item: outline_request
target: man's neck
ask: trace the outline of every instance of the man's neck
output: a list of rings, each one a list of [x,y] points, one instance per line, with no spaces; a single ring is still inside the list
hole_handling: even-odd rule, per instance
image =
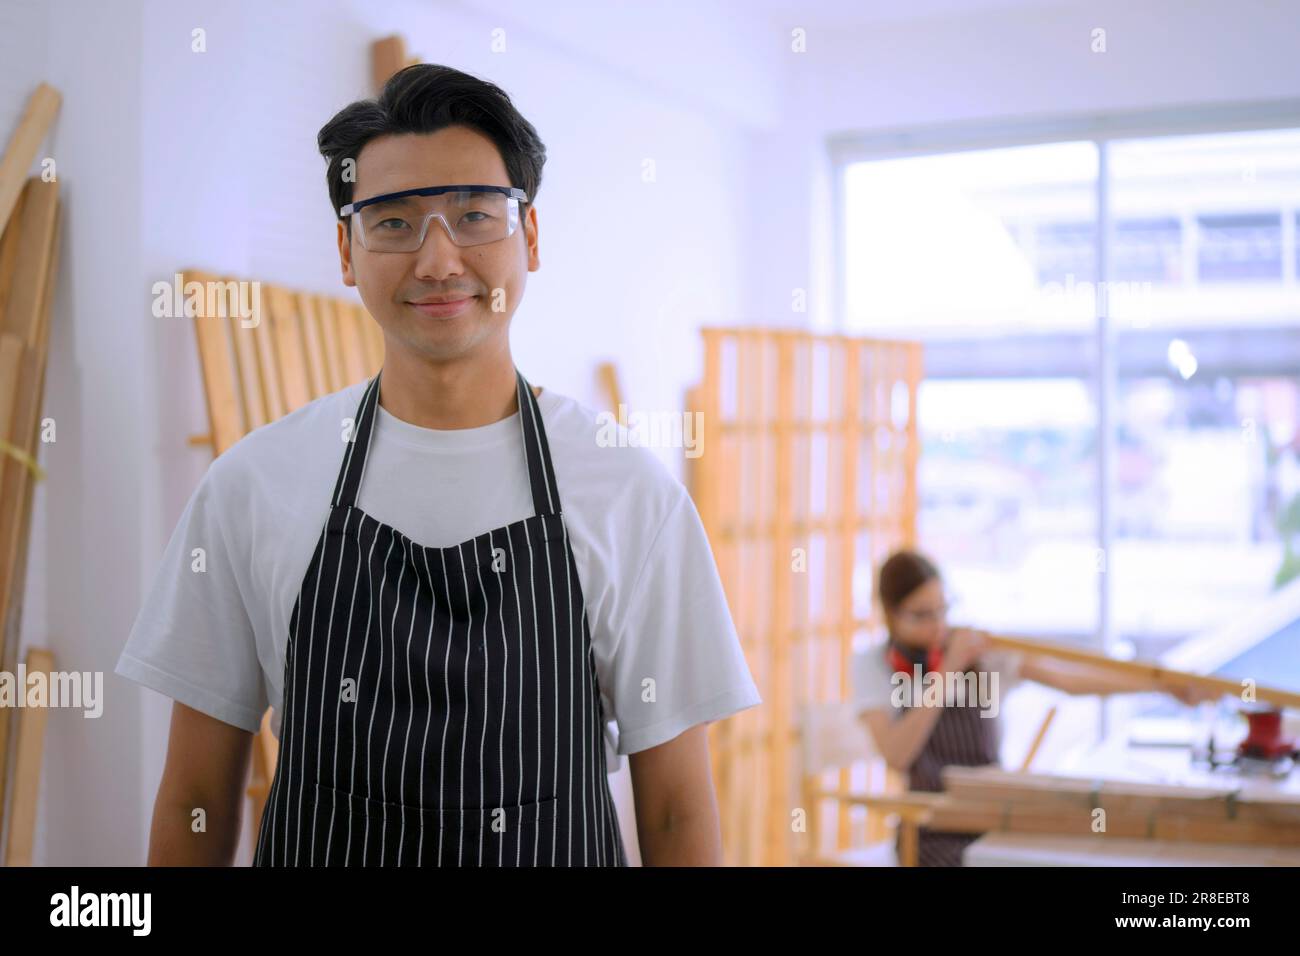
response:
[[[517,388],[514,365],[508,349],[480,358],[472,358],[449,363],[435,363],[389,348],[386,352],[380,386],[379,405],[393,416],[405,422],[429,429],[448,430],[481,427],[501,420],[518,411]]]

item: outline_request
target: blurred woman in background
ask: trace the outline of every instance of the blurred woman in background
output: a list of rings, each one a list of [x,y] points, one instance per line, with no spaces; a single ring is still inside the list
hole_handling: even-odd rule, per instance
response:
[[[903,549],[891,555],[880,568],[877,591],[888,633],[886,646],[855,655],[852,675],[857,712],[870,730],[878,750],[890,768],[907,773],[910,790],[942,791],[941,771],[947,766],[997,766],[1001,739],[1000,700],[944,700],[939,706],[911,706],[912,692],[904,694],[900,705],[893,696],[898,672],[913,678],[919,665],[922,677],[932,673],[945,681],[975,670],[986,676],[978,686],[991,687],[998,698],[1022,679],[1036,681],[1073,694],[1103,694],[1157,690],[1148,680],[1076,663],[993,648],[988,631],[947,625],[949,604],[937,566],[922,553]],[[919,828],[919,864],[923,866],[961,866],[963,850],[980,835],[940,832]],[[1193,704],[1212,696],[1194,690],[1177,694],[1184,703]]]

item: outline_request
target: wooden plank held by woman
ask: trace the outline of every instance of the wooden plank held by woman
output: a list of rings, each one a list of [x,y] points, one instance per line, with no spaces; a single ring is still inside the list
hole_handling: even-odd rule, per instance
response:
[[[1242,682],[1236,679],[1197,674],[1164,667],[1153,662],[1120,660],[1098,653],[1060,644],[994,634],[988,636],[988,642],[995,647],[1032,656],[1046,657],[1075,663],[1148,682],[1151,690],[1170,691],[1186,688],[1195,688],[1210,693],[1218,692],[1224,695],[1240,696],[1243,690]],[[1252,689],[1256,700],[1283,706],[1300,708],[1300,693],[1272,687],[1257,685]]]

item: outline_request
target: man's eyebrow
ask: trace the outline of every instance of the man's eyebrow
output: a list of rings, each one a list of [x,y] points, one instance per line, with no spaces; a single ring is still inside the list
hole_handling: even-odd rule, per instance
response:
[[[416,197],[412,196],[402,196],[404,197],[386,198],[369,204],[374,207],[405,206],[414,205]]]

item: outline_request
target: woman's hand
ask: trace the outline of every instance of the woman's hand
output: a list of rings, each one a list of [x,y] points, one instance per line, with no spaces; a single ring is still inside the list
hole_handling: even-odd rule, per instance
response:
[[[977,661],[979,657],[991,647],[988,631],[962,627],[950,629],[948,642],[944,651],[942,665],[944,671],[964,673]]]

